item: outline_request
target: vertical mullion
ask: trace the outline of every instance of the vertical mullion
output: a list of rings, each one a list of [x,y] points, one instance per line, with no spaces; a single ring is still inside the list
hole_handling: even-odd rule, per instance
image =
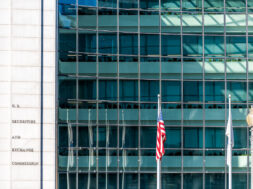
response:
[[[227,123],[226,119],[227,117],[227,63],[226,58],[227,54],[226,49],[227,48],[226,41],[226,0],[224,0],[224,13],[223,11],[224,15],[224,77],[225,87],[224,85],[225,89],[225,102],[224,100],[225,104],[225,123]],[[225,167],[225,189],[227,188],[227,166],[225,162],[224,161]],[[225,150],[227,145],[226,142],[226,137],[224,138],[225,142]],[[225,159],[226,161],[227,154],[226,149],[225,152]]]
[[[99,107],[98,99],[99,101],[99,65],[98,61],[99,45],[99,40],[98,23],[98,11],[99,13],[98,5],[98,1],[100,0],[96,0],[97,7],[96,8],[96,86],[97,90],[96,95],[96,188],[99,189],[99,185],[98,178],[99,177],[98,170],[99,163],[98,162],[99,160],[98,151],[99,153],[98,148],[99,135],[98,128],[99,130],[98,124],[99,114],[98,109],[99,111],[98,105]]]
[[[119,130],[120,126],[119,119],[119,86],[120,88],[119,83],[119,0],[117,2],[117,188],[119,188],[119,134],[120,134]]]
[[[202,0],[202,50],[202,70],[203,90],[203,102],[202,100],[203,106],[203,134],[202,132],[203,139],[202,144],[203,142],[203,149],[202,151],[203,155],[202,159],[203,163],[202,172],[203,179],[202,177],[203,189],[205,188],[205,173],[204,175],[205,169],[205,158],[206,160],[205,153],[205,133],[206,128],[205,121],[206,114],[205,113],[205,47],[205,26],[204,28],[205,22],[204,5],[204,0]]]
[[[246,91],[247,97],[246,96],[247,100],[246,103],[247,109],[248,111],[249,105],[249,77],[248,79],[249,71],[249,66],[248,55],[249,57],[248,52],[248,0],[246,0],[245,8],[246,12],[246,42],[246,83],[247,83],[246,87],[247,87]],[[249,189],[249,170],[250,172],[249,167],[249,150],[247,150],[247,189]],[[250,132],[249,127],[247,127],[247,149],[249,149],[249,134]]]
[[[79,24],[79,18],[78,11],[79,9],[78,4],[78,0],[76,0],[76,148],[79,144],[78,143],[78,131],[79,125],[78,127],[79,119],[79,109],[78,105],[79,97],[79,84],[78,86],[79,80],[79,71],[78,67],[79,61],[79,42],[78,44],[79,38],[78,28]],[[79,165],[78,161],[79,159],[78,154],[78,150],[75,150],[76,154],[76,189],[78,189],[78,169],[79,169],[78,165]]]
[[[139,110],[138,113],[138,189],[140,189],[140,174],[141,152],[140,147],[141,149],[140,141],[141,133],[141,112],[140,105],[141,107],[140,98],[140,94],[141,96],[140,89],[140,0],[138,2],[138,105],[139,103],[138,110]]]

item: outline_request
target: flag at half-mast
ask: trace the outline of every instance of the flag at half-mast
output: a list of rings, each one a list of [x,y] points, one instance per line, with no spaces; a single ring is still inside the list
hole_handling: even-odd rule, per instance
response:
[[[161,160],[163,155],[164,155],[165,151],[164,148],[164,144],[166,140],[166,135],[164,123],[162,116],[162,113],[160,108],[158,108],[158,112],[157,129],[157,134],[156,151],[156,160]]]

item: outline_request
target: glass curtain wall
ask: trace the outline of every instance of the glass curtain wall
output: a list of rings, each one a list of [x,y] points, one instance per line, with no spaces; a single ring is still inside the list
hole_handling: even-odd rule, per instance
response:
[[[58,0],[58,144],[58,189],[129,188],[133,189],[156,188],[156,162],[155,158],[157,111],[157,94],[160,93],[162,98],[162,109],[166,130],[165,155],[162,160],[162,187],[177,189],[227,189],[226,144],[225,132],[228,113],[228,94],[232,95],[232,109],[235,143],[232,160],[233,166],[233,184],[235,188],[250,189],[250,153],[249,132],[245,120],[249,106],[253,103],[253,5],[252,0],[63,0]]]

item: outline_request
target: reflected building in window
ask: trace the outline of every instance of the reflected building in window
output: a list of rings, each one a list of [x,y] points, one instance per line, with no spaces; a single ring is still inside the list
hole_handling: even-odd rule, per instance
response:
[[[162,188],[187,189],[222,189],[227,188],[226,146],[225,129],[228,113],[228,94],[232,95],[232,109],[235,144],[233,151],[233,184],[235,188],[250,188],[250,157],[249,131],[245,120],[248,108],[253,102],[253,1],[248,0],[102,0],[58,0],[58,54],[57,58],[58,70],[58,113],[57,178],[59,189],[64,189],[68,186],[81,189],[92,188],[124,188],[139,189],[156,187],[156,162],[155,158],[156,148],[157,94],[161,93],[163,118],[165,123],[167,138],[165,145],[165,155],[162,161]],[[73,144],[69,146],[68,129],[71,125]],[[73,160],[72,167],[68,166],[69,153]]]

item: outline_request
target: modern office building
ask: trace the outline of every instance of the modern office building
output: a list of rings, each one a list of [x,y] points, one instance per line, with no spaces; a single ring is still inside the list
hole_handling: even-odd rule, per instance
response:
[[[0,188],[13,189],[84,189],[88,188],[123,189],[137,189],[156,188],[156,162],[155,158],[157,113],[157,94],[161,94],[163,117],[166,129],[165,155],[162,160],[162,188],[185,189],[227,189],[226,142],[225,131],[228,113],[228,94],[232,94],[232,113],[235,144],[233,150],[233,188],[250,189],[250,134],[245,120],[248,110],[253,101],[253,0],[247,0],[57,0],[6,0],[0,3],[0,162]]]

